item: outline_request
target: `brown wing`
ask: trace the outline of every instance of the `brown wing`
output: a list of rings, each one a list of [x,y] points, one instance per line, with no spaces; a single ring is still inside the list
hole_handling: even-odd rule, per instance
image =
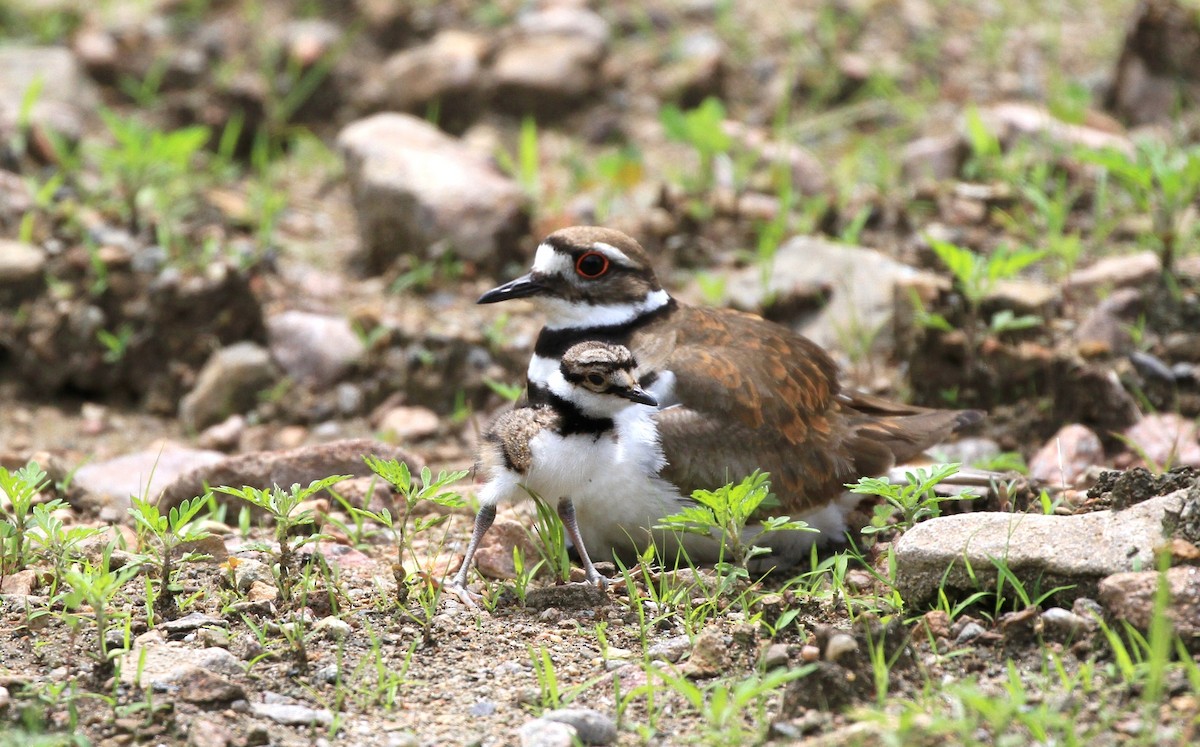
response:
[[[680,404],[660,413],[658,421],[668,466],[662,474],[687,494],[695,488],[712,488],[742,477],[757,467],[771,473],[773,487],[787,511],[797,511],[820,505],[838,493],[843,483],[855,478],[855,463],[846,448],[846,438],[853,438],[838,400],[837,367],[815,343],[752,315],[716,309],[682,307],[669,323],[676,333],[664,335],[662,329],[651,330],[630,340],[640,365],[650,369],[669,369],[675,376],[675,393]]]
[[[794,513],[820,506],[842,493],[843,485],[865,475],[877,475],[923,451],[958,428],[981,419],[981,413],[946,411],[915,407],[856,392],[842,393],[836,365],[818,345],[786,329],[752,315],[724,310],[682,306],[667,325],[673,332],[661,328],[634,336],[630,343],[643,369],[673,371],[678,405],[662,411],[657,418],[668,465],[662,474],[687,494],[697,488],[713,488],[740,478],[757,468],[769,471],[784,512]]]

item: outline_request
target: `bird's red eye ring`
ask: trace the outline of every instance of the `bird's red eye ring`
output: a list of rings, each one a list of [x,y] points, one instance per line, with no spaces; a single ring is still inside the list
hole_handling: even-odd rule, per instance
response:
[[[597,278],[605,274],[609,270],[610,264],[609,259],[604,255],[599,252],[594,251],[590,251],[578,257],[575,267],[577,274],[584,278],[593,279]]]

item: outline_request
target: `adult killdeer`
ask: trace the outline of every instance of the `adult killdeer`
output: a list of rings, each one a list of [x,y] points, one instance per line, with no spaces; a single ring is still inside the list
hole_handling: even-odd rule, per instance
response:
[[[547,401],[564,352],[581,341],[594,340],[627,346],[637,360],[639,383],[658,400],[661,410],[654,418],[666,463],[660,474],[686,496],[699,487],[709,489],[743,477],[758,467],[771,473],[772,486],[780,502],[779,513],[808,521],[829,538],[840,539],[854,501],[846,497],[843,485],[862,476],[880,475],[896,464],[911,459],[960,428],[981,421],[981,412],[925,409],[841,388],[836,364],[822,348],[810,340],[754,315],[726,309],[694,307],[676,301],[662,288],[641,245],[622,232],[596,227],[572,227],[552,233],[538,247],[531,272],[483,294],[479,304],[528,297],[548,318],[536,342],[528,373],[528,397],[533,404]],[[616,523],[616,516],[601,516],[601,522]],[[797,543],[800,550],[812,540]]]
[[[657,401],[639,386],[634,374],[636,363],[628,348],[597,342],[582,342],[565,350],[556,368],[547,375],[541,403],[518,408],[501,415],[486,432],[479,452],[478,469],[487,479],[479,494],[480,508],[463,564],[451,584],[463,590],[478,545],[492,524],[499,501],[521,499],[532,492],[547,501],[557,501],[557,510],[568,536],[578,551],[589,583],[603,580],[590,561],[588,548],[608,548],[620,541],[607,533],[615,527],[650,527],[662,517],[681,508],[678,490],[657,476],[664,463],[653,419]],[[638,497],[635,501],[628,498],[632,489]]]

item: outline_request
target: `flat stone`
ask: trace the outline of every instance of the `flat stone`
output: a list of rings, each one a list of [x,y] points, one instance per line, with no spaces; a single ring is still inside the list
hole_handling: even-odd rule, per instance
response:
[[[1094,290],[1140,286],[1156,277],[1161,271],[1161,261],[1157,252],[1149,250],[1130,254],[1126,254],[1100,259],[1086,267],[1072,272],[1067,280],[1066,285],[1073,292],[1084,290]]]
[[[42,82],[40,92],[29,114],[30,123],[74,140],[82,135],[84,113],[94,110],[99,101],[95,86],[83,71],[70,50],[61,46],[29,46],[12,44],[0,47],[0,131],[15,125],[20,115],[20,107],[28,89],[38,81]]]
[[[17,241],[0,238],[0,306],[16,306],[21,302],[38,296],[45,289],[44,272],[46,261],[45,253],[39,248]]]
[[[433,410],[423,407],[400,406],[391,409],[384,413],[380,419],[377,428],[380,433],[400,441],[411,441],[429,437],[437,434],[440,426],[440,418]]]
[[[87,501],[97,508],[105,505],[115,507],[121,516],[125,515],[130,504],[130,496],[146,497],[151,500],[159,496],[165,488],[183,474],[215,464],[228,457],[218,452],[165,445],[162,449],[151,449],[98,462],[89,463],[78,468],[72,485],[88,494]],[[180,497],[180,500],[204,494],[203,485],[197,484],[195,492]]]
[[[249,411],[258,403],[259,393],[273,385],[279,374],[266,349],[252,342],[240,342],[215,351],[201,370],[194,387],[181,401],[178,413],[186,428],[199,430],[223,420],[232,414]]]
[[[174,506],[184,499],[203,493],[204,486],[251,486],[264,489],[277,485],[286,490],[293,484],[308,485],[313,481],[337,474],[365,477],[374,475],[362,460],[363,455],[374,455],[384,459],[394,459],[407,463],[415,474],[425,463],[400,448],[368,439],[346,439],[338,441],[286,450],[255,452],[221,458],[179,475],[163,489],[159,501],[162,506]],[[214,496],[219,500],[238,500],[219,493]]]
[[[568,583],[564,584],[536,588],[529,591],[526,596],[526,607],[535,610],[544,610],[552,607],[563,611],[594,610],[611,604],[611,599],[605,590],[596,585],[588,583]]]
[[[354,122],[341,131],[337,139],[338,147],[346,161],[353,202],[357,215],[361,244],[360,263],[367,272],[380,273],[402,254],[430,260],[445,251],[470,262],[497,268],[515,255],[517,239],[527,232],[526,196],[516,182],[500,173],[488,160],[423,120],[406,114],[382,113]]]
[[[592,745],[606,745],[614,743],[617,739],[618,731],[617,725],[614,719],[596,710],[589,708],[573,708],[561,708],[544,712],[541,716],[542,719],[568,724],[575,728],[577,737],[582,743]]]
[[[1175,413],[1153,413],[1146,416],[1124,431],[1124,436],[1138,457],[1161,467],[1193,466],[1200,467],[1200,440],[1196,423]]]
[[[1073,595],[1091,595],[1101,579],[1114,573],[1152,566],[1155,548],[1164,542],[1163,520],[1168,512],[1179,513],[1187,491],[1178,491],[1169,495],[1152,498],[1119,512],[1107,511],[1067,516],[981,512],[940,517],[920,523],[901,536],[895,545],[898,589],[908,602],[916,605],[932,598],[943,581],[948,590],[971,591],[992,584],[998,575],[992,558],[1000,560],[1026,584],[1038,583],[1045,589],[1062,584],[1074,584]],[[967,562],[973,570],[974,581],[967,571]]]
[[[38,587],[39,575],[36,570],[29,568],[6,575],[0,583],[0,594],[12,596],[31,596]]]
[[[280,724],[292,726],[327,726],[332,723],[333,715],[328,709],[316,709],[302,705],[275,703],[251,703],[251,711],[253,715],[266,718]]]
[[[198,669],[214,674],[228,676],[239,676],[243,674],[243,667],[236,657],[226,649],[215,647],[197,649],[190,644],[163,641],[161,634],[152,631],[137,638],[132,649],[122,654],[121,679],[123,683],[145,686],[165,687],[177,685],[191,675],[192,671]]]
[[[1063,487],[1077,487],[1091,468],[1105,463],[1104,447],[1099,438],[1091,429],[1079,424],[1071,424],[1063,427],[1034,455],[1029,464],[1029,476],[1038,482]]]
[[[186,672],[176,680],[177,691],[174,696],[187,703],[209,704],[226,703],[246,698],[246,693],[243,687],[215,673],[194,667]]]
[[[928,274],[898,262],[875,250],[800,236],[792,239],[780,246],[774,257],[765,287],[762,281],[763,271],[758,265],[736,270],[727,276],[726,289],[729,298],[740,299],[737,306],[745,310],[758,311],[770,295],[778,305],[797,293],[810,294],[814,288],[823,289],[829,296],[827,301],[780,320],[824,347],[844,350],[846,337],[873,336],[871,343],[874,352],[886,354],[894,349],[893,324],[896,288]]]
[[[267,323],[268,340],[271,356],[289,377],[311,387],[320,388],[330,386],[346,375],[365,352],[365,346],[346,318],[298,311],[286,311],[268,318]]]
[[[1008,144],[1021,137],[1037,137],[1065,147],[1081,147],[1097,150],[1109,148],[1128,153],[1133,153],[1133,143],[1127,136],[1084,124],[1071,124],[1058,119],[1045,107],[1025,102],[1003,102],[980,110],[980,117],[1002,143]],[[966,130],[965,119],[959,130]]]
[[[686,635],[680,635],[660,641],[650,646],[647,652],[647,657],[651,660],[660,660],[674,663],[679,661],[690,651],[692,646],[690,638]]]
[[[984,300],[989,309],[1006,309],[1019,316],[1029,314],[1041,316],[1043,319],[1050,318],[1061,301],[1061,292],[1058,286],[1027,279],[1007,279],[996,282]]]
[[[1044,636],[1051,639],[1062,640],[1072,640],[1077,639],[1093,630],[1098,625],[1093,618],[1081,616],[1072,611],[1057,607],[1053,607],[1046,610],[1039,615],[1038,626]]]
[[[520,747],[571,747],[576,744],[577,733],[574,727],[565,723],[539,718],[527,722],[519,728],[517,735]]]
[[[1155,608],[1155,597],[1159,581],[1159,573],[1155,571],[1120,572],[1102,580],[1099,585],[1099,600],[1113,617],[1124,620],[1144,631],[1149,629]],[[1185,639],[1200,637],[1200,566],[1179,566],[1167,569],[1166,579],[1170,592],[1170,601],[1166,613],[1173,624],[1175,633]]]
[[[505,43],[497,53],[491,71],[495,89],[494,101],[499,106],[517,112],[534,112],[544,116],[558,116],[585,103],[597,91],[601,81],[602,64],[607,54],[608,27],[606,22],[592,11],[581,8],[554,8],[528,14],[518,23],[519,33]]]
[[[374,82],[368,81],[366,85],[373,88],[367,95],[392,111],[423,115],[430,105],[437,101],[440,116],[439,123],[445,123],[447,116],[452,124],[451,129],[456,130],[479,114],[483,85],[483,62],[492,45],[487,36],[456,30],[443,30],[427,43],[399,51],[387,59]]]
[[[155,627],[168,635],[177,635],[191,632],[200,628],[213,626],[227,628],[229,624],[224,618],[206,615],[198,612],[194,612],[181,618],[159,622]]]

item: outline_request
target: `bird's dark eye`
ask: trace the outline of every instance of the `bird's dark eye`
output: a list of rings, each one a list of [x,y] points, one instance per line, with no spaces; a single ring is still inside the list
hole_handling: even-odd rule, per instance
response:
[[[600,373],[591,373],[586,376],[587,382],[593,386],[598,387],[605,385],[605,379]]]
[[[603,275],[608,271],[610,264],[608,258],[599,252],[591,251],[580,256],[577,261],[575,268],[578,275],[585,278],[592,279],[597,278]]]

